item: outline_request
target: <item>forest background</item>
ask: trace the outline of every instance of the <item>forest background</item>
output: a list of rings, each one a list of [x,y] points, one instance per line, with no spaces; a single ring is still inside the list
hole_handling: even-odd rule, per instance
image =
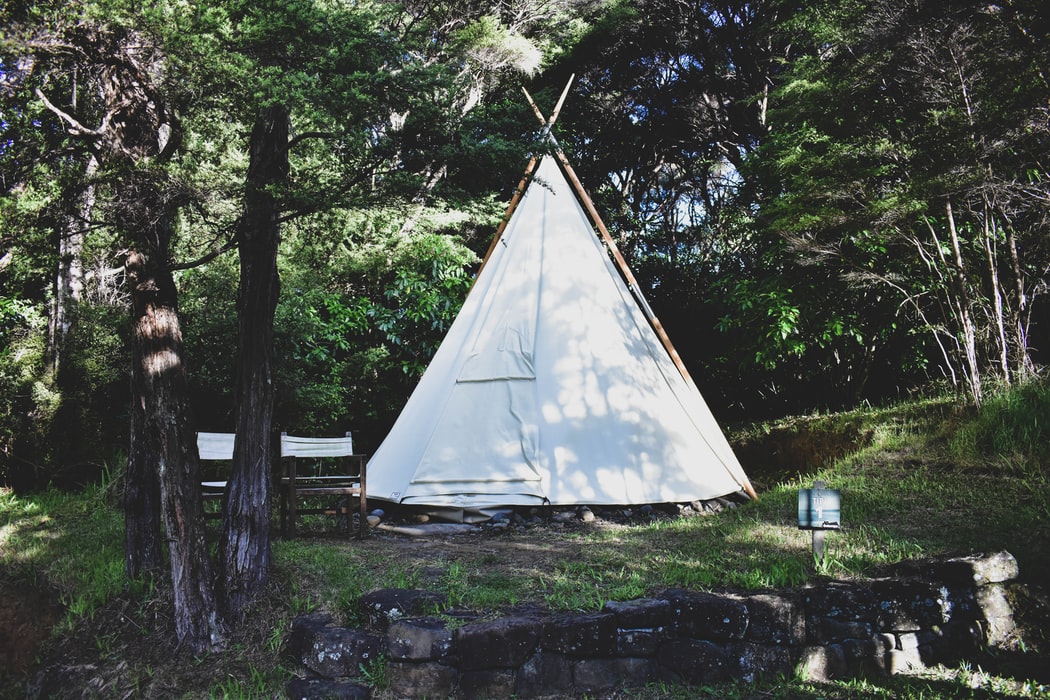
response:
[[[191,436],[197,430],[353,434],[361,451],[371,452],[386,433],[458,308],[530,154],[544,148],[522,86],[547,110],[575,75],[555,132],[706,399],[724,424],[875,403],[946,388],[976,405],[997,387],[1036,379],[1046,361],[1050,123],[1050,11],[1041,0],[959,1],[692,2],[688,0],[531,0],[524,2],[357,2],[298,0],[133,3],[120,0],[4,3],[0,22],[0,484],[33,489],[124,452],[129,492],[128,570],[133,576],[160,566],[157,528],[172,528],[198,472]],[[260,582],[231,563],[245,558],[264,571],[268,549],[235,514],[269,495],[240,436],[246,491],[225,506],[218,600],[176,601],[179,637],[207,647],[209,607],[233,619]],[[181,534],[166,566],[210,581],[192,531]],[[265,456],[270,438],[250,441]]]

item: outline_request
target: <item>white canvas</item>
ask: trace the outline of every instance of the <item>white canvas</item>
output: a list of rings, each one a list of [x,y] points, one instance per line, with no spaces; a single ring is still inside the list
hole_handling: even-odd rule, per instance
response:
[[[544,158],[460,312],[397,421],[369,463],[369,497],[410,504],[450,508],[482,509],[514,505],[637,504],[705,500],[742,490],[748,479],[696,387],[682,376],[627,287],[554,159]]]

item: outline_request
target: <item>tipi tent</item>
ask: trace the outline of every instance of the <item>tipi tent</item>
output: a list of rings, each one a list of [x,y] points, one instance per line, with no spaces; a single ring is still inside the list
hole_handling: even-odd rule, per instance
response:
[[[369,462],[369,497],[442,509],[478,511],[517,505],[640,504],[704,500],[743,490],[754,493],[740,465],[695,385],[676,365],[604,247],[555,158],[546,155],[492,250],[461,310],[388,436]]]

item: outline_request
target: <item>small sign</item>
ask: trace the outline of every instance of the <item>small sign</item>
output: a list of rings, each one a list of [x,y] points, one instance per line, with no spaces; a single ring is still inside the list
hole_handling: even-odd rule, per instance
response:
[[[800,489],[798,495],[798,525],[799,529],[821,530],[841,528],[840,494],[838,490],[825,489],[822,482],[815,482],[813,489]]]

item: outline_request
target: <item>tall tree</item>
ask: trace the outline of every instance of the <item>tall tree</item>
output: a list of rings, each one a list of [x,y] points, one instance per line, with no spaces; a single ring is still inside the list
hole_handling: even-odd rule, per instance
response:
[[[176,214],[184,199],[182,188],[168,176],[165,166],[178,147],[181,129],[164,89],[165,57],[153,39],[132,26],[78,17],[79,5],[48,15],[52,7],[35,7],[49,21],[23,25],[21,50],[34,57],[35,69],[43,75],[35,94],[66,131],[71,144],[86,163],[97,162],[97,216],[118,231],[125,245],[125,278],[132,303],[132,439],[127,472],[126,511],[129,572],[136,574],[154,569],[164,548],[158,538],[158,516],[164,525],[174,594],[176,628],[180,641],[196,652],[222,644],[222,625],[219,620],[204,532],[194,428],[191,422],[175,286],[171,269],[171,244]],[[78,83],[63,79],[71,66],[79,73]],[[74,99],[68,87],[77,84],[79,99]]]
[[[228,16],[240,29],[243,53],[262,74],[251,82],[252,94],[240,97],[241,108],[262,94],[265,107],[253,132],[243,215],[237,230],[241,264],[237,440],[229,489],[224,503],[223,536],[220,546],[225,607],[232,619],[265,585],[269,556],[268,457],[274,396],[272,380],[272,327],[278,287],[276,258],[281,222],[344,208],[348,200],[366,203],[399,200],[415,189],[412,214],[404,218],[400,235],[407,238],[428,196],[446,174],[447,150],[466,114],[478,104],[493,81],[507,71],[529,71],[538,64],[540,52],[519,32],[548,14],[519,14],[517,27],[504,24],[496,9],[469,5],[402,7],[328,7],[291,3],[272,7],[232,9]],[[311,165],[311,177],[288,182],[291,154]],[[288,122],[295,118],[303,132],[289,141]]]
[[[238,232],[238,248],[241,272],[238,297],[239,339],[237,417],[233,467],[223,504],[223,524],[218,553],[222,569],[223,603],[228,619],[238,619],[243,609],[265,586],[270,563],[271,481],[272,448],[271,443],[275,388],[273,374],[273,321],[279,293],[277,258],[280,235],[279,220],[281,209],[276,193],[282,189],[289,172],[288,151],[289,114],[283,105],[272,105],[260,114],[252,131],[244,210]]]

